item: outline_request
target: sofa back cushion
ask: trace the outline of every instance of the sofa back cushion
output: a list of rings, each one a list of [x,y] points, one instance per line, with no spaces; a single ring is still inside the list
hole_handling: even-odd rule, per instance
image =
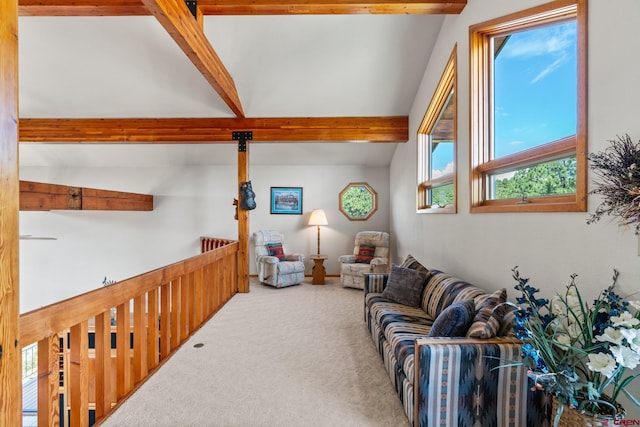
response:
[[[436,319],[441,312],[451,304],[474,298],[481,295],[486,294],[486,291],[441,271],[432,269],[430,270],[431,276],[426,285],[423,293],[421,307],[431,318]]]

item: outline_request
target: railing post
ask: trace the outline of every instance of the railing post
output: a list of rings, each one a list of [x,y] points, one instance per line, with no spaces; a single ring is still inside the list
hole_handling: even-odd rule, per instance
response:
[[[239,244],[238,253],[238,291],[242,293],[249,293],[249,287],[249,211],[239,207],[238,212],[238,240]],[[238,148],[238,192],[242,183],[249,180],[249,143],[245,139],[239,141]],[[240,194],[238,194],[238,200],[242,200]]]
[[[19,342],[19,270],[18,263],[19,241],[19,198],[18,151],[18,0],[3,0],[3,5],[0,9],[0,82],[0,266],[0,340],[0,389],[2,395],[0,399],[0,426],[18,426],[22,424],[21,346]]]

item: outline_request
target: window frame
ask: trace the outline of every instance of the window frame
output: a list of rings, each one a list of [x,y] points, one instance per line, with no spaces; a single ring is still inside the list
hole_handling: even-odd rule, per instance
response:
[[[457,155],[458,149],[457,128],[458,106],[457,63],[457,43],[453,48],[434,93],[417,131],[417,172],[417,213],[453,214],[457,212]],[[431,145],[430,136],[441,115],[446,107],[452,91],[454,106],[452,130],[453,134],[453,158],[454,168],[453,172],[430,180],[431,160]],[[453,183],[453,204],[442,207],[428,204],[430,189],[442,186]]]
[[[341,213],[351,221],[366,221],[377,211],[378,207],[377,193],[368,183],[364,182],[350,182],[339,194],[339,209]],[[366,216],[362,217],[354,217],[349,214],[344,208],[344,204],[343,197],[352,187],[363,187],[371,194],[372,198],[372,208],[368,212]]]
[[[585,212],[587,208],[587,181],[588,177],[587,158],[587,0],[557,0],[552,2],[471,26],[469,30],[470,38],[470,98],[471,140],[471,212]],[[576,21],[577,37],[577,76],[576,134],[568,137],[496,159],[490,158],[493,105],[491,81],[493,58],[490,41],[493,37],[574,20]],[[487,199],[488,180],[490,175],[517,168],[521,168],[564,158],[573,153],[576,159],[576,194],[535,197],[528,197],[525,202],[519,199],[493,200]]]

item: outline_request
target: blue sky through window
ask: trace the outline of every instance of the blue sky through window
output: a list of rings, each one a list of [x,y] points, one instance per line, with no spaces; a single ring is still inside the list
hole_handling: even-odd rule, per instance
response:
[[[577,63],[576,40],[577,33],[575,21],[512,34],[506,40],[494,62],[494,149],[493,158],[497,158],[576,134],[577,87],[576,78]],[[496,37],[494,43],[499,43],[503,38]]]

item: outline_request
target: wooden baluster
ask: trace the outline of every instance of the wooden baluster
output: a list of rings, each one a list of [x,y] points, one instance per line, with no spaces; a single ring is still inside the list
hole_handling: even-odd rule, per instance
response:
[[[146,294],[142,294],[134,299],[134,322],[133,331],[134,337],[133,360],[133,379],[134,385],[139,383],[142,379],[146,377],[148,372],[147,357],[147,352],[146,303]]]
[[[118,400],[122,399],[132,388],[131,373],[131,357],[130,334],[131,329],[130,308],[130,302],[128,301],[117,306],[116,346],[117,364],[117,396]]]
[[[207,286],[209,290],[209,302],[210,310],[209,315],[211,315],[217,310],[216,299],[215,275],[215,267],[216,263],[208,265],[208,269]]]
[[[96,420],[100,420],[111,410],[112,398],[112,393],[111,334],[111,310],[101,313],[95,317],[95,376]]]
[[[60,367],[59,362],[60,355],[59,340],[59,336],[56,334],[38,341],[38,427],[45,427],[60,424],[59,401],[60,397],[59,384],[59,371]]]
[[[177,349],[181,342],[181,319],[180,315],[182,311],[181,298],[181,282],[179,278],[177,278],[171,281],[171,350]]]
[[[158,299],[159,288],[155,288],[148,293],[147,307],[148,315],[147,321],[148,325],[147,333],[148,361],[149,370],[155,368],[159,362],[159,344],[158,340],[159,336],[159,322]]]
[[[189,286],[188,290],[189,306],[189,327],[187,336],[190,336],[197,328],[197,308],[198,302],[197,287],[195,281],[195,272],[191,271],[188,275]]]
[[[183,275],[180,277],[181,289],[181,297],[180,320],[180,332],[181,344],[189,335],[189,320],[190,300],[189,295],[190,287],[188,279],[188,275]]]
[[[160,360],[167,358],[171,350],[171,308],[170,310],[171,303],[170,294],[171,288],[170,283],[162,284],[161,291],[161,309],[160,332]]]
[[[84,321],[75,325],[70,328],[69,378],[70,425],[84,427],[89,425],[88,401],[89,391],[88,350],[88,321]]]
[[[204,298],[204,290],[202,286],[202,272],[203,268],[199,268],[193,273],[193,277],[196,289],[196,297],[195,301],[196,305],[195,309],[196,315],[196,324],[198,329],[202,323],[203,317],[205,299]]]

